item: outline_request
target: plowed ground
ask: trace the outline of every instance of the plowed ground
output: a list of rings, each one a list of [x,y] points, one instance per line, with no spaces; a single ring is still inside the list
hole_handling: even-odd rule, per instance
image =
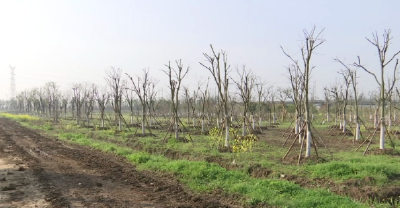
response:
[[[231,203],[220,195],[200,195],[192,193],[186,189],[176,180],[163,174],[145,171],[139,171],[123,158],[85,147],[71,144],[60,141],[55,138],[45,138],[34,131],[21,126],[17,123],[5,118],[0,118],[0,207],[116,207],[231,207]]]

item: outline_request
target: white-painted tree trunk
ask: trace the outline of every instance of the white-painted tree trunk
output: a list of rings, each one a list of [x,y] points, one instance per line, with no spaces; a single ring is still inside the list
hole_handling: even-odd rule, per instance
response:
[[[252,127],[254,131],[255,129],[255,120],[253,116],[252,118]]]
[[[179,121],[177,117],[175,119],[175,139],[178,139],[179,137]]]
[[[355,132],[355,140],[358,141],[360,140],[360,124],[361,123],[357,122]]]
[[[193,115],[192,122],[192,126],[195,127],[195,119]],[[219,126],[218,123],[217,121],[217,126]],[[218,118],[217,119],[218,121]]]
[[[259,120],[259,126],[262,127],[262,117],[260,115]]]
[[[330,118],[329,114],[327,112],[326,118],[327,122],[329,122]]]
[[[342,124],[344,125],[342,125],[343,133],[346,133],[346,119],[345,121],[344,119]]]
[[[339,124],[339,129],[342,129],[343,125],[342,126],[342,121],[340,121]]]
[[[103,118],[102,120],[101,118],[101,127],[105,128],[104,127],[105,123]]]
[[[380,149],[384,149],[385,147],[385,143],[384,145],[385,141],[385,131],[383,119],[382,118],[380,133]]]
[[[130,117],[130,124],[133,124],[133,114],[131,114]]]
[[[202,128],[202,132],[204,132],[204,118],[202,118],[201,123]]]
[[[302,133],[299,133],[298,138],[299,143],[300,145],[303,137]]]
[[[118,130],[121,131],[122,129],[122,122],[120,116],[118,119]]]
[[[306,136],[307,134],[306,141],[306,148],[305,157],[310,157],[311,155],[311,150],[312,146],[311,148],[312,142],[312,135],[310,129],[307,128],[307,131]]]
[[[226,136],[225,134],[225,147],[229,147],[229,127],[227,124],[225,127]],[[228,119],[228,116],[226,116],[226,119]]]

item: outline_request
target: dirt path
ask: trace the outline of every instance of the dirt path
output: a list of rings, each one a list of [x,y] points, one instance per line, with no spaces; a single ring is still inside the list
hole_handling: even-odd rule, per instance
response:
[[[45,138],[33,131],[23,127],[15,122],[4,118],[0,118],[0,208],[7,207],[131,207],[231,207],[229,203],[216,195],[195,195],[184,189],[176,180],[149,171],[137,171],[135,167],[122,158],[85,147],[66,143],[53,139]]]

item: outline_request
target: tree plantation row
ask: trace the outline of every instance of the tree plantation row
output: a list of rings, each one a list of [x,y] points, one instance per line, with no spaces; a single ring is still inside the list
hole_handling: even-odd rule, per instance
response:
[[[360,129],[372,127],[380,134],[380,149],[385,149],[385,137],[391,130],[396,128],[398,103],[400,92],[395,86],[397,79],[398,60],[396,57],[400,52],[389,53],[389,47],[392,39],[390,29],[381,34],[373,33],[372,38],[366,38],[378,55],[380,70],[377,74],[362,64],[362,57],[358,57],[353,63],[345,63],[338,58],[334,58],[342,81],[324,87],[324,98],[317,103],[310,90],[310,77],[313,69],[312,60],[315,50],[325,42],[323,35],[324,29],[318,30],[315,26],[310,30],[303,30],[303,38],[300,45],[301,54],[299,61],[281,47],[282,52],[288,59],[286,72],[291,85],[285,88],[275,88],[268,86],[264,80],[245,67],[231,67],[226,51],[216,50],[210,44],[210,51],[203,54],[206,60],[199,63],[209,75],[209,79],[190,89],[182,84],[191,69],[180,60],[166,63],[162,71],[166,80],[168,78],[169,98],[160,97],[158,89],[158,81],[153,78],[149,69],[143,69],[139,74],[128,74],[117,68],[111,67],[105,71],[105,86],[99,86],[88,83],[73,83],[70,89],[61,90],[55,82],[50,82],[39,88],[29,89],[19,93],[16,97],[1,104],[3,110],[23,112],[38,116],[50,118],[57,123],[61,118],[76,120],[77,125],[96,126],[100,128],[108,128],[115,125],[119,131],[135,127],[140,128],[143,135],[151,128],[165,128],[177,138],[183,129],[197,129],[204,133],[216,126],[220,130],[224,148],[230,146],[230,128],[240,129],[242,136],[251,134],[284,121],[293,121],[293,135],[305,148],[305,157],[311,156],[313,134],[312,123],[335,125],[345,133],[351,128],[355,140],[361,140]],[[360,92],[357,86],[357,70],[364,71],[373,76],[380,90],[366,93]],[[211,92],[211,86],[215,87],[215,92]]]

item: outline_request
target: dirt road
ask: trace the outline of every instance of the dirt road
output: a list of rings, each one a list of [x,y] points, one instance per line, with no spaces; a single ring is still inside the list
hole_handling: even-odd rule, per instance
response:
[[[134,166],[119,157],[88,148],[63,142],[56,139],[46,138],[33,131],[21,126],[17,123],[8,119],[0,118],[0,208],[13,207],[144,207],[231,207],[222,197],[214,196],[193,194],[186,190],[175,180],[157,173],[136,170]]]

